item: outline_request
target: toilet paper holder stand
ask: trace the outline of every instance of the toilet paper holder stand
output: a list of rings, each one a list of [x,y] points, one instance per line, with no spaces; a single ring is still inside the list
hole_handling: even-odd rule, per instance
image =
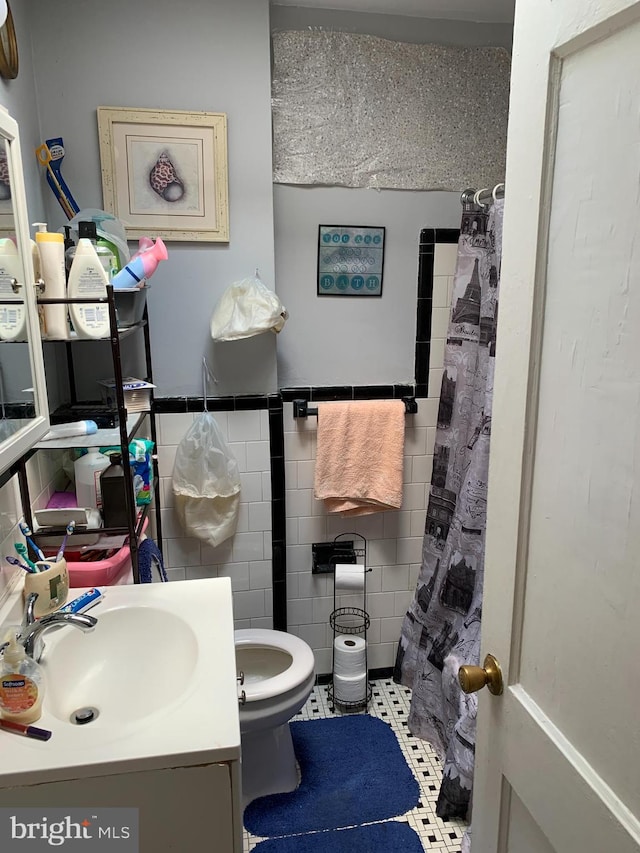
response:
[[[329,619],[333,633],[332,650],[332,665],[331,680],[327,688],[327,695],[331,709],[337,705],[341,710],[354,711],[366,711],[372,696],[372,687],[369,681],[369,675],[367,653],[367,632],[370,626],[370,617],[366,609],[366,576],[372,570],[367,567],[367,540],[359,533],[343,533],[334,538],[334,542],[337,546],[341,539],[354,538],[354,546],[350,551],[355,557],[353,563],[363,565],[363,584],[362,591],[340,593],[336,588],[334,567],[333,609]],[[365,650],[364,661],[365,678],[362,696],[354,699],[348,699],[340,696],[341,686],[336,684],[335,661],[336,638],[343,635],[358,635],[364,639]],[[361,606],[338,606],[341,594],[351,597],[356,594],[361,595]],[[339,549],[329,559],[334,564],[352,562],[342,559]]]

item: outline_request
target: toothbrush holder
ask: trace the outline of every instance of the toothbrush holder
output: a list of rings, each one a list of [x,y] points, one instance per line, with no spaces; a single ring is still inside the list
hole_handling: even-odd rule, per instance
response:
[[[53,612],[65,605],[69,591],[69,575],[66,561],[64,558],[56,562],[48,560],[35,562],[39,572],[25,574],[23,594],[24,600],[32,592],[38,593],[38,597],[35,603],[34,615],[38,618]]]

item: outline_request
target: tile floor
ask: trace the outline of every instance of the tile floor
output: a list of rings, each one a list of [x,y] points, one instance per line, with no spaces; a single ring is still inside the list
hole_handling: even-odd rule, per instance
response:
[[[437,801],[441,771],[439,760],[428,743],[411,735],[408,731],[407,722],[411,690],[396,684],[390,679],[372,680],[373,694],[367,713],[381,718],[392,727],[407,761],[421,787],[421,796],[417,808],[394,820],[406,820],[420,837],[425,851],[441,851],[445,853],[459,853],[466,822],[459,820],[443,821],[435,815],[435,805]],[[327,686],[316,686],[304,707],[294,720],[308,720],[332,716],[340,711],[332,712],[327,701]],[[244,831],[244,852],[249,853],[261,839]]]

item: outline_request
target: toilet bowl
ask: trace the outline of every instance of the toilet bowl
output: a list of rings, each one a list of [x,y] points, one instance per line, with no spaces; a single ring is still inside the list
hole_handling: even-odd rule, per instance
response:
[[[298,773],[288,721],[305,705],[315,683],[315,662],[312,650],[303,640],[285,632],[266,629],[239,629],[235,634],[236,669],[244,675],[243,689],[246,697],[245,703],[240,707],[243,800],[244,806],[257,797],[294,790],[298,783]]]

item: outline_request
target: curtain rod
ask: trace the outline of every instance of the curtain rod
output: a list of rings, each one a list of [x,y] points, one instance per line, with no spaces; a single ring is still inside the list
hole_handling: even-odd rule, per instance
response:
[[[465,189],[461,194],[460,199],[462,205],[469,205],[485,207],[498,198],[504,198],[505,183],[498,183],[492,188],[483,188],[479,190],[472,188]]]

